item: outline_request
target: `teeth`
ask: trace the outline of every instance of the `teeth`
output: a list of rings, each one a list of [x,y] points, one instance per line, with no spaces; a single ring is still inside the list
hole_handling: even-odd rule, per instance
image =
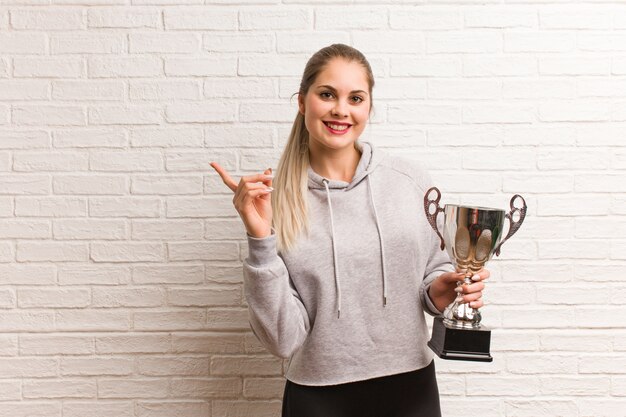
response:
[[[327,123],[328,126],[335,130],[341,131],[344,130],[345,130],[350,126],[346,125],[338,125]]]

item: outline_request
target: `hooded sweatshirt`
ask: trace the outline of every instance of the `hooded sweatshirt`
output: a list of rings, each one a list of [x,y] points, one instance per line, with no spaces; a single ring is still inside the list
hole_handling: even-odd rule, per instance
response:
[[[429,224],[424,213],[424,194],[432,184],[428,175],[417,162],[389,154],[367,142],[356,142],[361,154],[353,179],[349,182],[324,178],[308,167],[309,234],[301,234],[294,248],[285,253],[277,252],[275,233],[262,239],[247,235],[249,254],[243,264],[245,293],[251,327],[256,337],[269,352],[281,358],[290,358],[285,377],[291,381],[303,385],[333,385],[407,372],[427,366],[434,357],[426,345],[429,335],[424,313],[440,315],[427,293],[430,283],[442,273],[455,270],[448,257],[439,247],[439,240]]]

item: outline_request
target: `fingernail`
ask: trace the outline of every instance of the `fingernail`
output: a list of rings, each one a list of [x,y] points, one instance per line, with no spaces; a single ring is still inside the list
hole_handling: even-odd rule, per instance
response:
[[[273,187],[268,187],[263,191],[268,192],[270,192],[274,190]]]
[[[479,275],[478,274],[474,274],[476,275],[473,275],[471,279],[474,281],[479,281],[481,279]]]
[[[269,169],[271,175],[272,171],[272,168],[271,167]]]
[[[464,290],[462,288],[461,286],[457,286],[454,290],[455,292],[460,293]]]
[[[274,176],[270,174],[268,175],[269,174],[264,174],[264,177],[268,179],[273,179],[274,177]]]

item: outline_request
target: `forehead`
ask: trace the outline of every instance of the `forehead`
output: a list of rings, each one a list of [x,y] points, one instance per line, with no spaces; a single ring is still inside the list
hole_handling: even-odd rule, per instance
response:
[[[369,91],[369,87],[365,68],[360,64],[355,61],[348,61],[344,59],[337,58],[330,61],[318,75],[314,83],[314,87],[325,84],[330,85],[338,90],[344,90],[348,91],[357,90]]]

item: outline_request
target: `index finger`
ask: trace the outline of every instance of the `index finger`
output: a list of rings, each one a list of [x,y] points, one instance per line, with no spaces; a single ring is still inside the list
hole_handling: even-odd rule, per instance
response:
[[[236,191],[237,187],[237,183],[230,176],[220,165],[215,162],[211,162],[210,165],[215,169],[222,179],[225,184],[234,192]]]

